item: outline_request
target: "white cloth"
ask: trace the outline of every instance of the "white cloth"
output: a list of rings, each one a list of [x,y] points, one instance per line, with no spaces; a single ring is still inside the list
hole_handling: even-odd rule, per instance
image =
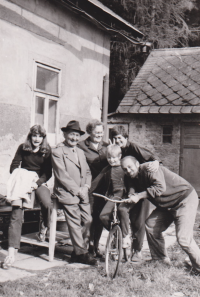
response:
[[[7,183],[7,199],[9,202],[20,199],[24,199],[28,202],[30,202],[30,193],[31,193],[33,189],[31,188],[32,184],[32,182],[36,182],[39,178],[37,173],[33,171],[29,171],[25,169],[21,168],[16,168],[12,173]]]

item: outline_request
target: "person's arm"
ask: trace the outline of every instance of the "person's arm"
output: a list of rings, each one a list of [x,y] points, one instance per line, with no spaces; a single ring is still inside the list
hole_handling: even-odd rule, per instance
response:
[[[131,195],[129,198],[128,204],[129,203],[136,203],[142,199],[146,199],[150,198],[150,197],[154,199],[157,197],[161,196],[166,190],[166,184],[163,172],[160,168],[157,172],[152,172],[154,173],[147,172],[145,173],[149,183],[150,183],[150,186],[146,188],[146,191],[145,191]]]
[[[22,152],[23,144],[21,144],[18,148],[14,157],[10,166],[10,173],[11,173],[15,170],[13,169],[19,168],[22,161],[22,156],[23,150]]]
[[[106,173],[108,169],[108,165],[107,167],[103,169],[100,173],[92,182],[91,189],[90,187],[90,192],[91,194],[95,192],[96,190],[98,193],[98,189],[99,189],[103,187],[104,189],[104,178]]]
[[[140,164],[148,162],[148,165],[147,170],[151,172],[155,172],[158,170],[160,162],[159,158],[158,158],[147,149],[134,143],[130,143],[131,148],[134,153],[133,156],[138,160]]]
[[[39,179],[36,182],[38,186],[42,186],[40,185],[46,182],[51,178],[52,174],[52,168],[51,155],[51,151],[49,151],[47,155],[47,156],[43,157],[46,159],[44,159],[44,163],[42,167],[43,167],[43,172]]]
[[[78,196],[80,189],[80,188],[76,183],[69,175],[69,174],[66,170],[64,162],[62,153],[60,153],[57,149],[53,149],[52,152],[52,164],[54,172],[55,177],[63,187],[66,191],[70,192],[73,196]]]

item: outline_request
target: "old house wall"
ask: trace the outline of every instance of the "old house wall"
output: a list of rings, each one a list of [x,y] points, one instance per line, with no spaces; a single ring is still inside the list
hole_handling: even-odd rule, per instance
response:
[[[117,114],[114,116],[109,118],[109,124],[128,124],[129,130],[129,140],[137,143],[146,147],[147,148],[160,158],[164,166],[168,167],[171,170],[179,174],[180,160],[181,138],[181,127],[183,122],[191,122],[200,121],[200,116],[195,114],[187,115],[177,115],[163,114],[155,115],[143,114],[129,115]],[[163,143],[162,138],[163,125],[173,125],[172,138],[172,143]]]
[[[16,150],[19,144],[23,142],[32,124],[33,114],[33,89],[35,77],[34,66],[36,61],[61,69],[61,78],[60,89],[61,89],[58,106],[59,112],[58,122],[59,127],[66,126],[67,122],[72,119],[79,120],[83,129],[90,118],[101,118],[103,76],[109,72],[110,40],[109,36],[94,25],[64,8],[44,0],[32,0],[28,1],[16,0],[11,1],[0,0],[0,55],[1,73],[0,86],[1,90],[0,97],[0,193],[5,194],[5,185],[9,175],[9,166]]]

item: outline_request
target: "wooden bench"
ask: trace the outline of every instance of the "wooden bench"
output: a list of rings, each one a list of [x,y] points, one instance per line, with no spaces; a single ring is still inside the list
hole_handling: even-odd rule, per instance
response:
[[[49,242],[45,241],[41,242],[37,240],[37,232],[22,235],[21,238],[21,242],[26,243],[33,245],[45,247],[48,247],[49,261],[53,261],[54,259],[55,247],[56,243],[60,240],[69,240],[69,235],[68,233],[56,231],[57,223],[57,211],[60,206],[58,202],[58,199],[53,195],[52,194],[53,207],[50,220],[49,240]],[[40,210],[40,209],[37,204],[36,204],[33,209],[29,209],[28,211],[33,210]],[[11,212],[12,208],[11,206],[7,206],[6,209]],[[5,206],[2,210],[4,209],[5,212]],[[0,209],[1,210],[1,206]]]

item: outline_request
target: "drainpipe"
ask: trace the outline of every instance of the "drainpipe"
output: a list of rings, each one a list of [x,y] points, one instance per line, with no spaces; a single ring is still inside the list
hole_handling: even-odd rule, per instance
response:
[[[103,105],[102,120],[104,124],[104,135],[103,140],[107,142],[108,142],[108,135],[107,124],[108,108],[109,89],[109,78],[108,74],[106,74],[103,79]]]

